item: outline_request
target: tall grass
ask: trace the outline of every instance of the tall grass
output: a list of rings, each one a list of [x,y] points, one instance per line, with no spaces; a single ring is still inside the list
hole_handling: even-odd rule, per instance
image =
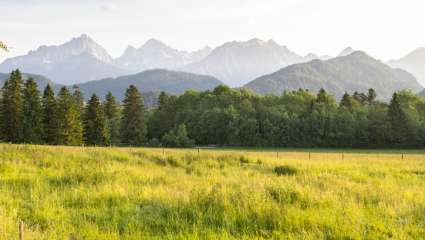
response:
[[[347,153],[342,156],[341,152],[299,152],[250,152],[246,150],[205,150],[185,149],[103,148],[55,147],[0,144],[0,239],[18,239],[18,221],[25,222],[25,239],[271,239],[425,239],[425,156],[418,152],[403,155],[403,160],[399,152]]]

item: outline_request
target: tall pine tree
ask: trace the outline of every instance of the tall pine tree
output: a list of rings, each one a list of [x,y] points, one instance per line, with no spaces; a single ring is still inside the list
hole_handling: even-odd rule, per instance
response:
[[[126,144],[139,146],[146,142],[146,127],[144,106],[142,96],[134,85],[130,85],[127,89],[125,94],[125,98],[123,102],[123,113],[121,125],[121,142]]]
[[[120,143],[120,111],[119,106],[111,92],[108,92],[105,98],[105,102],[103,104],[104,112],[106,117],[107,127],[109,138],[109,144],[114,145],[116,145]]]
[[[397,93],[394,93],[391,100],[388,110],[388,117],[391,131],[390,136],[390,141],[393,146],[401,146],[405,145],[408,139],[407,138],[409,130],[407,117],[401,106]]]
[[[62,87],[58,95],[57,99],[57,103],[58,133],[58,138],[57,143],[60,145],[75,145],[75,146],[83,144],[83,130],[80,113],[80,107],[66,87]]]
[[[40,94],[38,90],[36,82],[31,77],[26,81],[25,85],[23,97],[23,110],[22,114],[23,136],[23,142],[28,143],[34,143],[38,144],[42,143],[43,130],[42,121],[42,110]]]
[[[55,96],[53,90],[49,83],[45,89],[43,93],[42,105],[43,113],[43,141],[48,144],[56,144],[58,140],[58,131],[57,110],[57,106]]]
[[[104,145],[108,143],[109,139],[107,129],[105,116],[99,99],[94,93],[88,103],[84,117],[84,135],[86,144],[91,145]]]
[[[22,87],[23,83],[22,76],[19,70],[16,70],[11,73],[9,78],[5,82],[2,91],[3,94],[1,107],[2,113],[2,124],[3,140],[16,143],[22,141]]]

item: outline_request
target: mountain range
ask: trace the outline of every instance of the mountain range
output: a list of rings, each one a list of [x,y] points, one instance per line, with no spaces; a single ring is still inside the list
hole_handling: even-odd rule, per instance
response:
[[[276,71],[281,68],[293,64],[308,61],[312,56],[311,54],[306,58],[299,55],[291,51],[285,46],[281,46],[272,40],[266,41],[258,39],[254,39],[244,42],[229,42],[222,45],[213,50],[206,58],[199,62],[192,63],[180,69],[184,71],[214,76],[221,80],[230,86],[235,87],[241,86],[253,79],[266,74]]]
[[[258,93],[265,94],[276,94],[280,95],[284,91],[295,90],[301,88],[316,92],[322,87],[339,98],[346,92],[365,92],[370,88],[374,88],[380,99],[388,100],[395,91],[406,89],[411,89],[417,92],[423,87],[418,83],[413,75],[401,69],[394,69],[360,51],[356,51],[348,55],[334,58],[326,61],[318,60],[314,60],[307,63],[295,64],[282,69],[276,72],[256,79],[243,87]]]
[[[207,47],[193,52],[183,51],[173,48],[155,39],[151,39],[138,48],[129,46],[120,57],[114,58],[88,35],[84,34],[63,44],[55,46],[43,46],[25,55],[6,59],[0,66],[0,72],[8,73],[17,68],[24,72],[33,74],[42,87],[52,80],[56,89],[63,85],[79,85],[88,96],[93,92],[103,95],[110,90],[120,98],[129,84],[138,85],[143,93],[165,91],[175,94],[181,93],[188,89],[199,90],[211,89],[220,84],[224,84],[233,87],[244,87],[262,94],[271,93],[281,94],[285,90],[304,88],[314,91],[323,88],[339,96],[345,92],[364,91],[373,87],[383,99],[387,99],[393,91],[408,88],[419,91],[423,88],[416,81],[414,76],[400,69],[392,69],[388,65],[350,47],[345,48],[336,58],[310,53],[304,56],[298,54],[272,40],[265,41],[258,39],[227,42],[214,49]],[[425,85],[425,48],[419,48],[401,59],[388,62],[390,66],[404,69],[414,74],[421,83]]]
[[[58,46],[43,46],[25,55],[6,59],[0,66],[0,72],[9,72],[17,68],[24,72],[28,72],[43,75],[60,84],[70,85],[105,78],[133,74],[152,69],[165,69],[182,71],[204,75],[210,75],[221,80],[226,84],[233,87],[241,86],[255,78],[292,64],[309,61],[316,58],[323,58],[311,53],[304,57],[297,54],[271,40],[265,41],[254,39],[243,42],[228,42],[214,49],[207,47],[193,52],[181,51],[168,46],[160,41],[152,38],[138,48],[129,46],[120,57],[113,59],[106,50],[87,35],[84,34]]]

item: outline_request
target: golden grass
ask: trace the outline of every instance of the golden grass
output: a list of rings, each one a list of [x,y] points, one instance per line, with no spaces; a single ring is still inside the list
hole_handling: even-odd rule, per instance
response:
[[[0,144],[0,239],[18,239],[18,222],[22,220],[25,224],[25,239],[271,239],[425,239],[425,155],[419,151],[406,153],[385,151],[361,152],[291,152],[231,150],[181,149],[58,147]],[[295,169],[295,173],[278,175],[274,170],[278,165]]]

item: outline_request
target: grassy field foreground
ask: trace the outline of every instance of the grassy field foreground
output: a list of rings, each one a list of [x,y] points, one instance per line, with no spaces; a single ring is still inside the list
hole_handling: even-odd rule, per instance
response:
[[[425,155],[417,151],[405,154],[386,152],[361,153],[323,152],[253,152],[230,150],[184,150],[129,148],[85,148],[32,146],[0,144],[0,239],[18,239],[18,221],[25,222],[25,239],[253,239],[425,239]],[[278,171],[274,171],[276,166],[284,166]]]

